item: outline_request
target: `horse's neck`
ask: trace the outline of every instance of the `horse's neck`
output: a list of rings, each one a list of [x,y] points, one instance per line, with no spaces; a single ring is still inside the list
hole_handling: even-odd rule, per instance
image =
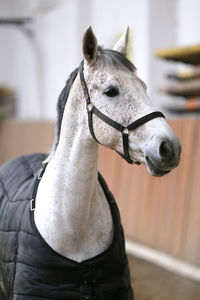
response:
[[[54,156],[49,162],[38,189],[36,200],[35,221],[38,229],[45,240],[54,250],[63,255],[77,261],[82,261],[98,254],[107,248],[112,238],[112,220],[108,203],[98,182],[97,165],[98,146],[91,138],[84,117],[80,115],[81,108],[75,112],[72,108],[79,107],[79,102],[70,96],[64,113],[59,143]]]

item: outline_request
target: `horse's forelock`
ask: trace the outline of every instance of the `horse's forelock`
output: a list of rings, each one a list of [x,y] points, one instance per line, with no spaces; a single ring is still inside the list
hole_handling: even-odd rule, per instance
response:
[[[101,61],[103,64],[113,66],[113,65],[119,69],[126,71],[128,70],[133,73],[136,72],[136,68],[132,63],[132,62],[127,59],[122,53],[109,49],[105,49],[101,47],[99,47],[100,57],[101,55]]]

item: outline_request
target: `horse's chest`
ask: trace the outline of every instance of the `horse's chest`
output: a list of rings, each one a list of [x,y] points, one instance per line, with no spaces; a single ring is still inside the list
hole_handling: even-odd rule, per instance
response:
[[[44,211],[40,210],[35,212],[35,219],[38,230],[48,245],[58,253],[64,256],[79,262],[93,257],[106,250],[112,242],[113,236],[113,219],[110,206],[101,187],[100,186],[98,197],[91,204],[88,213],[88,208],[81,203],[79,208],[75,209],[69,206],[74,202],[70,200],[63,211],[63,213],[56,210],[60,208],[53,205],[46,207]]]

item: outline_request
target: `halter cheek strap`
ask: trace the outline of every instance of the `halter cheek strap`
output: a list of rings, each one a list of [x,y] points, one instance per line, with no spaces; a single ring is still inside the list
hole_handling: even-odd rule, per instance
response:
[[[138,119],[130,124],[126,127],[119,123],[111,119],[107,116],[97,109],[91,101],[87,85],[85,81],[84,74],[84,69],[83,60],[80,66],[80,77],[83,90],[85,98],[86,98],[86,104],[88,115],[88,123],[90,131],[91,134],[97,143],[101,144],[96,137],[94,132],[93,125],[93,114],[94,114],[103,121],[112,127],[121,132],[122,136],[123,146],[123,153],[121,153],[117,151],[117,153],[125,159],[128,163],[132,164],[134,163],[139,165],[141,163],[140,162],[132,160],[130,157],[129,150],[129,131],[131,131],[139,127],[149,121],[156,118],[161,117],[165,118],[165,117],[162,112],[156,111],[148,114]]]

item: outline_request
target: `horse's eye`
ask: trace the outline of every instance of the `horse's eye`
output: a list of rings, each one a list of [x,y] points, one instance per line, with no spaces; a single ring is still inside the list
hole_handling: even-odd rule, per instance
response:
[[[109,97],[114,97],[119,95],[119,91],[117,87],[113,86],[109,86],[104,92],[105,95]]]

